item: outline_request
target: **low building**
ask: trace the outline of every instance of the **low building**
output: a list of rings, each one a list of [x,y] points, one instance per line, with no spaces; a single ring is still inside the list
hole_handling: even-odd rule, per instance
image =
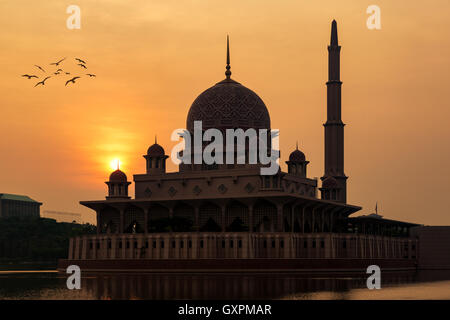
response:
[[[418,251],[419,255],[418,264],[420,269],[450,269],[450,226],[419,226],[411,229],[411,235],[417,238],[419,245]]]
[[[19,217],[40,217],[40,206],[43,204],[34,200],[27,196],[23,195],[19,195],[3,193],[0,193],[0,218]]]

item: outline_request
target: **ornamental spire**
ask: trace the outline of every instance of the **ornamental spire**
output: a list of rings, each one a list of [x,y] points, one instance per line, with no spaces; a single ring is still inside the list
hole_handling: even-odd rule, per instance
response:
[[[226,71],[225,74],[227,79],[230,79],[231,75],[230,66],[230,59],[229,42],[229,37],[227,34],[227,58],[226,63],[227,63],[226,67]]]
[[[336,20],[333,20],[332,23],[331,35],[330,46],[338,46],[338,42],[337,25]]]

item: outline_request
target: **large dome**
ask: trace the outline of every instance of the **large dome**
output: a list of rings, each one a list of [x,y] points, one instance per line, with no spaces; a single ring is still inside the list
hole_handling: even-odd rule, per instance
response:
[[[263,101],[256,93],[237,82],[227,77],[228,78],[201,93],[194,101],[189,111],[187,118],[187,129],[192,133],[194,128],[194,121],[202,121],[202,129],[215,128],[219,129],[236,128],[241,128],[270,129],[270,118],[269,113]]]

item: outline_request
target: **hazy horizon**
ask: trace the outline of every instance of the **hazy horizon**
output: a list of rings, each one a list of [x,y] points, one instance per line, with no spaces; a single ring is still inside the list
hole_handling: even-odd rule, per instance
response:
[[[132,6],[117,0],[77,1],[81,9],[81,30],[66,29],[66,7],[74,3],[64,0],[49,0],[44,3],[4,1],[0,3],[0,18],[4,25],[0,32],[2,77],[0,83],[2,118],[1,124],[0,193],[24,194],[44,204],[41,209],[82,213],[84,221],[95,222],[95,213],[79,204],[80,200],[102,200],[106,195],[111,161],[117,157],[131,182],[133,174],[145,173],[144,155],[156,136],[168,155],[176,142],[169,141],[173,129],[185,127],[188,109],[199,94],[224,78],[226,35],[230,35],[232,78],[256,92],[266,104],[270,114],[272,129],[280,129],[281,168],[298,141],[309,162],[308,173],[309,178],[322,176],[324,163],[324,134],[322,125],[326,119],[327,46],[329,42],[331,21],[336,18],[341,49],[342,117],[345,125],[345,172],[348,176],[348,203],[364,207],[358,214],[371,214],[378,200],[378,212],[386,218],[431,225],[450,225],[449,209],[443,201],[450,192],[450,137],[448,92],[450,64],[450,25],[447,15],[450,3],[444,0],[425,4],[419,1],[335,2],[329,0],[318,3],[291,1],[232,1],[217,3],[206,1],[134,1]],[[89,68],[80,74],[92,72],[98,75],[95,79],[84,77],[65,87],[66,77],[49,79],[45,86],[33,87],[37,81],[20,77],[24,73],[42,75],[35,64],[54,70],[49,64],[65,57],[62,68],[70,65],[71,74],[80,73],[73,61],[74,57],[85,59]],[[368,30],[366,8],[374,3],[381,8],[381,30]],[[168,172],[178,168],[168,160]],[[134,197],[133,183],[129,193]]]

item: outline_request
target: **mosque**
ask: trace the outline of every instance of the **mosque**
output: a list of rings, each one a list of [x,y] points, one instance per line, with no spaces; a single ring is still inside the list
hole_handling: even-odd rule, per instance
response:
[[[97,234],[70,239],[68,259],[63,263],[84,264],[90,269],[142,269],[149,270],[224,269],[273,269],[324,268],[319,261],[325,261],[330,268],[355,267],[359,262],[376,260],[388,267],[413,267],[417,261],[417,238],[411,237],[410,230],[415,224],[384,219],[378,214],[356,217],[350,217],[362,208],[347,203],[347,177],[344,171],[344,126],[341,109],[340,53],[336,21],[332,21],[331,40],[328,47],[327,118],[324,124],[325,138],[325,150],[324,173],[320,180],[308,178],[307,171],[309,162],[305,154],[297,148],[291,152],[286,162],[287,172],[280,170],[274,175],[261,175],[259,164],[180,164],[178,172],[166,172],[167,155],[163,147],[155,142],[145,153],[146,173],[134,175],[135,197],[129,197],[128,188],[131,183],[124,172],[117,170],[112,173],[106,183],[108,192],[105,200],[79,202],[97,213]],[[226,78],[203,92],[193,102],[187,115],[186,128],[192,133],[194,121],[202,121],[203,129],[214,128],[223,131],[230,128],[254,129],[271,129],[271,121],[268,109],[258,94],[231,78],[229,47],[227,42]],[[331,261],[340,261],[334,266]]]

